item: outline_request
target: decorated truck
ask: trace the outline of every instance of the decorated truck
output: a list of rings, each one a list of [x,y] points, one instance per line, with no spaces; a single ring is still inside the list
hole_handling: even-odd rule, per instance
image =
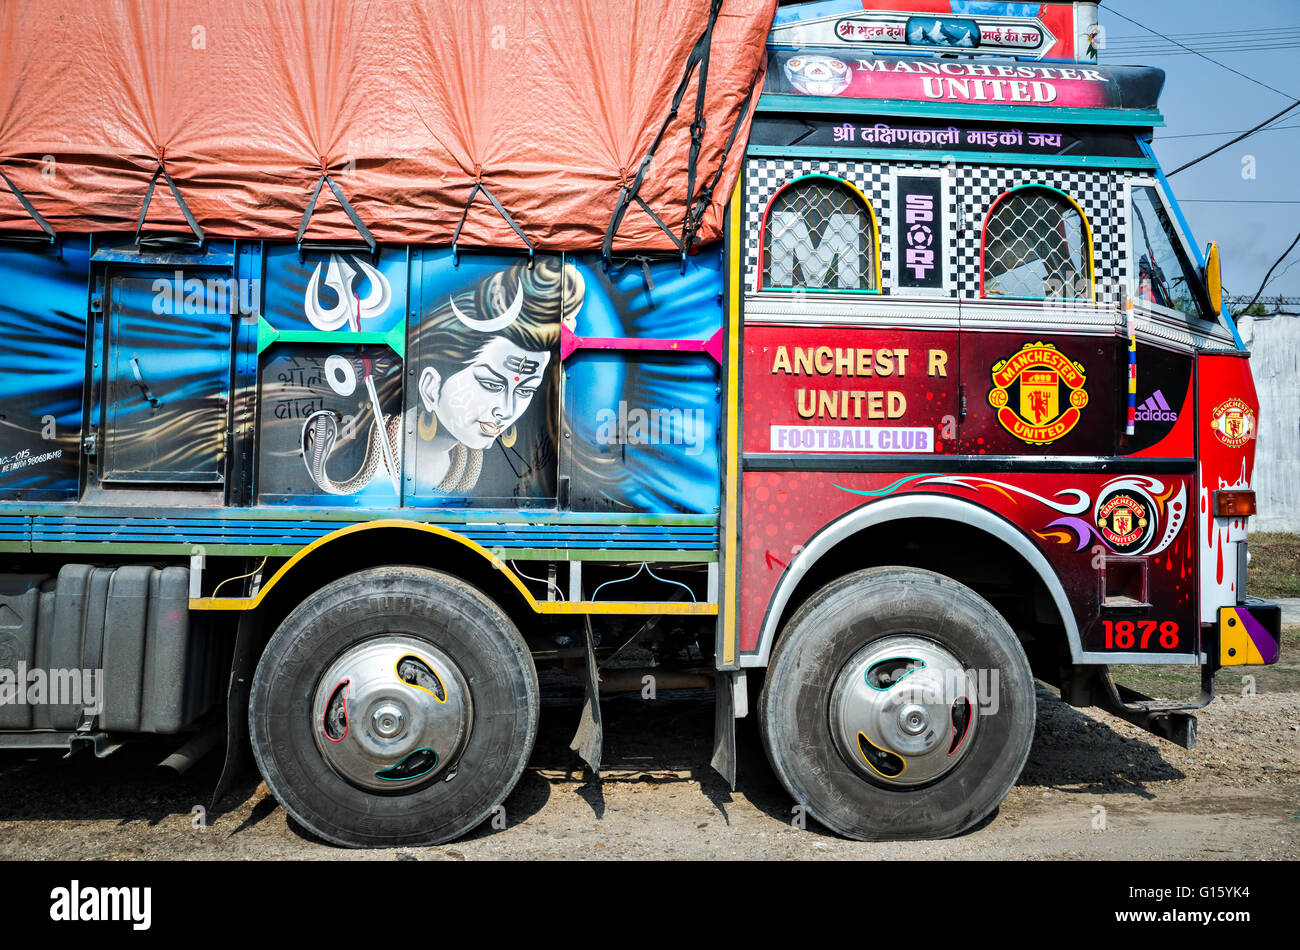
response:
[[[951,836],[986,819],[1018,778],[1033,741],[1037,678],[1076,706],[1098,706],[1188,747],[1220,667],[1278,660],[1279,609],[1245,594],[1258,410],[1247,354],[1220,299],[1217,251],[1194,240],[1150,146],[1164,74],[1148,67],[1098,64],[1097,4],[901,0],[572,2],[547,6],[175,2],[164,7],[17,1],[0,6],[0,276],[0,747],[110,751],[141,736],[175,736],[182,766],[225,738],[228,769],[246,740],[270,791],[301,825],[331,842],[359,846],[446,842],[478,826],[507,798],[530,758],[540,715],[539,669],[572,672],[586,690],[573,748],[594,772],[602,760],[602,694],[709,684],[717,695],[713,764],[735,787],[737,719],[756,718],[771,766],[797,805],[834,832],[863,840]],[[1153,701],[1112,681],[1114,664],[1195,664],[1203,676],[1199,702]]]

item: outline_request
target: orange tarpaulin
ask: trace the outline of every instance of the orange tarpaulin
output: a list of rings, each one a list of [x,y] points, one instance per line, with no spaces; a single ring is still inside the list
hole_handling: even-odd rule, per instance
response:
[[[630,184],[667,115],[693,49],[709,23],[709,0],[486,0],[330,2],[315,0],[122,0],[6,0],[0,7],[0,168],[56,231],[134,231],[148,183],[161,162],[207,235],[292,240],[320,177],[327,171],[379,242],[448,244],[475,182],[481,182],[540,249],[599,249],[624,184]],[[699,233],[704,242],[720,236],[723,207],[738,173],[750,119],[764,68],[764,45],[777,0],[724,0],[712,36],[696,189],[711,182],[735,123],[742,123]],[[639,195],[677,236],[685,218],[690,125],[695,113],[697,70],[649,168]],[[471,206],[460,241],[475,246],[522,246],[520,239],[481,193]],[[614,249],[672,250],[672,242],[642,209],[633,205],[619,229]],[[311,239],[355,239],[357,232],[326,187],[308,228]],[[149,208],[146,230],[189,231],[178,206],[161,177]],[[40,231],[0,181],[0,230]]]

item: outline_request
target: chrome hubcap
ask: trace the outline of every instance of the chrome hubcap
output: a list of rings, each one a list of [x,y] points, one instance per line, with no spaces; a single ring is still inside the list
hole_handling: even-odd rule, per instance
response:
[[[446,769],[464,746],[472,724],[473,712],[468,686],[458,667],[443,653],[425,642],[407,637],[387,637],[362,642],[341,654],[321,677],[313,696],[313,734],[322,757],[338,774],[359,787],[389,791],[424,784]]]
[[[895,636],[872,642],[857,652],[840,671],[832,692],[830,712],[832,734],[841,753],[860,771],[877,782],[900,786],[913,786],[933,781],[955,767],[968,751],[978,722],[976,682],[973,671],[966,670],[952,654],[934,642],[915,636]]]

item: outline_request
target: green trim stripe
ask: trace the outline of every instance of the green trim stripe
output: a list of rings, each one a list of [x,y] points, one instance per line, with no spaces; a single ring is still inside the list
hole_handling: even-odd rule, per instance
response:
[[[500,523],[516,523],[552,525],[673,526],[717,527],[717,514],[656,515],[652,514],[564,512],[548,509],[361,509],[264,506],[255,508],[155,508],[169,520],[196,519],[231,522],[271,520],[276,521],[337,521],[351,524],[364,521],[393,519],[435,524],[454,529],[457,524]],[[0,504],[0,515],[25,517],[94,518],[140,520],[140,508],[128,506],[85,506],[72,503],[13,505]]]
[[[278,330],[270,325],[263,316],[259,315],[257,333],[257,350],[259,355],[274,343],[300,343],[336,345],[379,344],[388,346],[401,358],[405,359],[405,325],[400,323],[387,333],[371,332],[304,330],[284,331]]]
[[[748,157],[806,158],[835,158],[865,160],[914,161],[939,164],[941,160],[951,159],[960,163],[1025,165],[1067,167],[1086,167],[1112,169],[1156,169],[1156,163],[1146,158],[1098,156],[1050,155],[1031,155],[1019,153],[995,153],[906,149],[799,146],[750,146],[747,151]]]

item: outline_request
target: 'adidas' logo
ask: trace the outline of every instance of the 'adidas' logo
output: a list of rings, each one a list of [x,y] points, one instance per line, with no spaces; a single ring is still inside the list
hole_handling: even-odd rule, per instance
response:
[[[1135,421],[1165,421],[1172,422],[1178,420],[1178,413],[1172,410],[1161,391],[1157,391],[1136,409]]]

